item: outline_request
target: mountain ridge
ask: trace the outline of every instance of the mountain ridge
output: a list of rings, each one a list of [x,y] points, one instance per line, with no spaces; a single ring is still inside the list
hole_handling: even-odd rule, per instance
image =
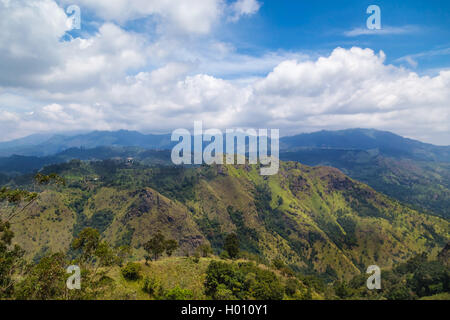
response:
[[[407,156],[424,160],[443,161],[450,162],[450,146],[438,146],[403,137],[390,132],[371,129],[354,128],[334,131],[323,130],[311,133],[306,133],[290,136],[280,137],[280,149],[294,151],[298,148],[307,147],[323,147],[337,149],[371,150],[378,149],[382,154],[398,156]],[[74,147],[93,148],[103,146],[121,146],[125,147],[134,146],[149,149],[170,149],[175,143],[170,140],[170,134],[143,134],[137,131],[120,130],[116,131],[94,131],[82,134],[70,135],[54,135],[47,139],[43,139],[44,135],[38,137],[32,136],[7,142],[0,143],[0,156],[7,156],[12,154],[42,156],[53,154]]]

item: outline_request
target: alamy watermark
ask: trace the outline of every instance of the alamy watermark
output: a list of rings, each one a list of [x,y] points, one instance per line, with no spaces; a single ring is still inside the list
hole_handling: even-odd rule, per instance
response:
[[[69,290],[80,290],[81,288],[81,271],[79,266],[75,265],[72,265],[67,268],[66,272],[70,274],[73,274],[67,279],[66,284],[66,285]]]
[[[66,9],[66,13],[70,15],[70,19],[67,22],[67,27],[71,29],[69,30],[77,29],[81,29],[81,10],[79,6],[75,5],[71,5]]]
[[[370,290],[377,289],[381,289],[381,269],[376,265],[370,265],[367,269],[366,273],[371,275],[367,280],[366,284],[368,289]]]
[[[278,173],[279,165],[279,129],[270,129],[270,138],[268,129],[225,129],[225,139],[221,130],[217,129],[208,129],[203,132],[203,125],[201,121],[194,121],[194,132],[193,137],[188,129],[177,129],[172,132],[171,140],[180,142],[172,149],[171,159],[173,163],[178,165],[185,164],[223,164],[225,159],[226,164],[245,164],[248,158],[248,164],[262,164],[260,171],[260,175],[273,175]],[[268,152],[269,139],[270,141],[270,156]],[[205,142],[209,144],[204,147]],[[225,143],[225,153],[224,150],[224,141]],[[193,153],[192,150],[192,142],[193,144]]]
[[[371,5],[367,8],[366,12],[367,14],[371,14],[368,18],[366,22],[367,28],[371,30],[380,30],[381,28],[381,10],[379,6],[375,5]]]

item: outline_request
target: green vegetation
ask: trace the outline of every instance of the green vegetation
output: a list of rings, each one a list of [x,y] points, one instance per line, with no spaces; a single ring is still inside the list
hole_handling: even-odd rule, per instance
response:
[[[420,254],[408,260],[407,262],[396,265],[392,270],[382,270],[382,289],[374,291],[367,290],[366,285],[366,277],[362,275],[357,276],[347,282],[344,281],[336,282],[334,286],[335,293],[339,298],[344,299],[366,298],[375,299],[404,300],[411,300],[440,295],[448,294],[450,290],[450,270],[442,261],[436,260],[429,260],[426,254]]]
[[[27,177],[22,177],[0,191],[1,208],[0,237],[0,298],[49,299],[206,299],[347,299],[362,298],[415,299],[437,296],[441,297],[448,293],[448,266],[442,248],[448,243],[450,226],[447,220],[419,212],[385,196],[331,168],[314,168],[291,162],[281,162],[278,176],[260,177],[257,166],[206,166],[186,168],[170,168],[150,167],[139,164],[128,165],[113,160],[93,162],[74,161],[45,168],[41,173],[49,178],[54,171],[65,183],[39,184]],[[366,267],[373,264],[383,267],[383,292],[369,292],[365,287]],[[65,283],[68,276],[62,268],[73,264],[81,266],[83,281],[83,290],[66,290]],[[430,254],[415,267],[402,267],[423,252]]]
[[[146,257],[146,263],[153,256],[153,260],[157,260],[165,251],[168,256],[171,256],[175,250],[177,250],[179,246],[176,240],[172,239],[166,240],[163,234],[159,230],[150,240],[143,245],[144,248],[148,255]]]
[[[140,273],[141,268],[139,264],[130,262],[128,262],[128,264],[121,269],[121,272],[124,278],[131,281],[140,279],[141,276]]]
[[[225,239],[225,243],[224,248],[228,254],[229,257],[233,259],[237,258],[239,254],[239,240],[236,234],[233,233],[233,234],[228,235]]]
[[[222,262],[212,261],[208,267],[206,274],[206,278],[205,287],[207,295],[215,299],[249,299],[272,300],[279,300],[283,299],[284,292],[284,288],[282,283],[272,271],[266,270],[256,267],[254,263],[240,263],[236,265]]]

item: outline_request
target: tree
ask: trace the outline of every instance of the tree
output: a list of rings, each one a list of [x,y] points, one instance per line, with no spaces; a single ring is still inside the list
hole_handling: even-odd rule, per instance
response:
[[[127,245],[123,245],[116,248],[117,256],[117,261],[118,265],[122,267],[123,264],[131,254],[131,247]]]
[[[43,175],[40,173],[38,173],[35,177],[35,182],[39,185],[47,185],[51,183],[53,183],[56,185],[61,185],[65,186],[66,184],[66,180],[58,175],[54,173],[52,173],[48,175]]]
[[[426,261],[418,266],[417,270],[415,270],[411,279],[409,279],[408,283],[416,294],[420,297],[434,295],[443,292],[448,292],[450,288],[450,272],[449,268],[444,265],[439,261]]]
[[[156,260],[159,258],[166,249],[166,243],[164,235],[160,232],[158,231],[149,241],[144,244],[144,249],[148,254],[148,256],[146,256],[146,264],[148,261],[150,256],[153,256],[153,259]]]
[[[174,251],[178,249],[179,246],[177,241],[173,239],[168,239],[165,244],[165,248],[166,252],[169,257],[173,254]]]
[[[283,284],[273,272],[259,268],[253,263],[228,263],[217,261],[211,261],[206,271],[205,288],[205,294],[215,299],[247,299],[270,300],[280,300],[283,298],[285,289]]]
[[[213,253],[212,249],[210,245],[206,243],[199,245],[198,249],[202,257],[206,258],[207,257],[211,254]]]
[[[180,288],[177,284],[177,286],[167,291],[164,298],[168,300],[187,300],[192,299],[193,294],[191,293],[193,292],[187,289],[184,289]]]
[[[33,203],[37,200],[38,194],[34,192],[29,192],[25,190],[15,189],[11,189],[4,187],[0,189],[0,202],[6,203],[6,206],[11,205],[13,210],[6,210],[0,212],[0,220],[5,222],[9,222],[13,218],[22,212]]]
[[[65,298],[67,291],[65,280],[66,280],[66,270],[65,268],[67,263],[65,259],[64,254],[60,253],[50,254],[43,257],[37,265],[29,265],[27,275],[23,281],[19,283],[16,295],[18,299],[56,300]]]
[[[339,298],[343,299],[347,299],[350,298],[353,294],[352,290],[347,284],[345,281],[339,281],[334,284],[335,295],[336,294]]]
[[[0,219],[0,298],[5,298],[11,296],[13,292],[14,288],[15,281],[13,276],[20,270],[22,270],[25,263],[23,259],[24,252],[18,245],[14,245],[11,249],[11,242],[14,235],[10,228],[9,222],[2,222]]]
[[[238,257],[239,253],[239,240],[236,234],[233,233],[228,235],[225,240],[224,248],[228,253],[229,257],[233,259]]]
[[[72,241],[72,248],[80,252],[78,258],[72,263],[79,265],[82,270],[82,290],[76,293],[78,299],[91,299],[110,289],[112,284],[112,280],[108,275],[109,270],[116,264],[121,264],[120,249],[115,250],[105,241],[100,241],[100,234],[98,230],[89,227],[82,230],[79,234],[77,238]]]
[[[145,257],[147,265],[149,259],[150,260],[153,256],[153,260],[157,260],[164,252],[170,257],[173,253],[179,246],[177,241],[173,239],[166,240],[164,235],[159,231],[148,241],[144,245],[144,250],[149,254]]]
[[[225,287],[231,292],[235,291],[238,292],[240,287],[242,286],[239,277],[239,275],[236,271],[236,267],[230,264],[224,262],[216,261],[211,261],[208,267],[206,272],[205,287],[205,294],[215,299],[218,299],[217,294],[218,290],[222,288],[222,292]],[[229,297],[230,299],[234,299],[236,297]],[[218,286],[222,285],[222,287]]]
[[[0,297],[11,297],[14,291],[15,279],[18,279],[17,274],[23,271],[26,264],[23,259],[24,251],[17,245],[12,245],[12,241],[14,234],[11,229],[11,220],[23,212],[38,199],[38,193],[19,189],[11,189],[3,186],[0,190],[0,203],[6,204],[0,211]],[[55,174],[48,175],[50,176],[38,175],[34,179],[39,184],[43,184],[44,179],[46,185],[54,182],[59,183],[63,183],[64,179]]]
[[[81,263],[89,263],[94,259],[94,255],[100,243],[100,235],[98,230],[89,227],[84,229],[80,232],[79,236],[73,240],[72,245],[73,249],[77,250],[81,250]]]
[[[13,293],[15,284],[14,275],[24,269],[25,263],[23,259],[24,251],[17,245],[12,245],[12,239],[14,238],[14,234],[11,228],[11,219],[21,213],[37,199],[37,193],[29,192],[25,190],[15,190],[4,187],[0,189],[0,202],[5,203],[7,210],[0,211],[0,298],[10,297]]]

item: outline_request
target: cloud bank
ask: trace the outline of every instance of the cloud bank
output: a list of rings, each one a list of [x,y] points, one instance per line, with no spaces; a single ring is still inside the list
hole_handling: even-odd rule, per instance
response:
[[[148,132],[169,132],[176,128],[190,128],[195,120],[203,120],[204,126],[223,129],[236,127],[279,128],[282,135],[322,129],[339,129],[353,127],[375,128],[392,131],[410,137],[439,144],[447,144],[450,139],[450,71],[442,71],[434,77],[420,76],[408,69],[385,64],[385,53],[365,48],[337,48],[328,54],[313,58],[300,52],[269,52],[258,56],[242,55],[233,46],[216,40],[214,26],[236,18],[237,9],[242,17],[257,13],[260,4],[255,1],[239,1],[230,4],[220,1],[185,1],[190,10],[174,5],[174,1],[136,1],[131,5],[124,1],[72,1],[93,11],[98,17],[98,27],[94,32],[64,41],[60,40],[67,32],[67,18],[63,4],[48,0],[30,0],[25,3],[21,1],[0,1],[0,133],[3,141],[39,132],[61,132],[71,130],[108,130],[127,129]],[[148,17],[155,17],[161,32],[150,37],[145,33],[123,27],[126,21]]]

